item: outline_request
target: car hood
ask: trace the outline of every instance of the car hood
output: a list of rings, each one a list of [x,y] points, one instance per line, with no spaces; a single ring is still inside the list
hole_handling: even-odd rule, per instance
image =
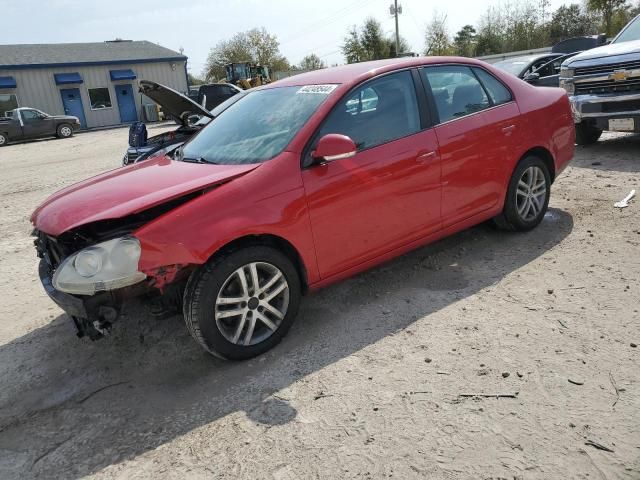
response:
[[[63,120],[74,121],[79,121],[78,117],[66,115],[50,115],[50,119],[51,118],[55,120]]]
[[[219,165],[190,163],[175,161],[167,157],[160,157],[126,167],[113,170],[73,185],[57,192],[44,201],[32,214],[31,221],[35,228],[49,235],[56,236],[77,227],[98,221],[120,218],[137,213],[194,192],[230,181],[260,166],[256,164],[248,165]]]
[[[624,42],[615,44],[611,44],[587,50],[569,59],[565,63],[572,67],[576,64],[586,64],[579,66],[584,66],[588,63],[601,64],[616,63],[621,59],[618,57],[629,54],[636,54],[640,53],[640,40]],[[594,62],[594,60],[607,57],[607,61],[600,61]]]
[[[149,80],[140,80],[139,85],[139,92],[150,98],[162,107],[165,112],[176,118],[181,120],[184,125],[187,125],[187,118],[191,115],[200,115],[213,118],[212,114],[207,110],[186,96],[168,87]]]

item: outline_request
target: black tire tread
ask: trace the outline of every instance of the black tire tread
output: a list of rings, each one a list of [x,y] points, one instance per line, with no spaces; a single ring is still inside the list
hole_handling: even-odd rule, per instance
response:
[[[73,126],[67,123],[63,123],[59,125],[58,126],[56,130],[56,134],[58,138],[69,138],[73,137]],[[71,134],[67,137],[65,137],[62,135],[61,135],[60,131],[64,126],[68,126],[71,130]]]
[[[300,280],[293,262],[284,254],[278,250],[268,246],[260,245],[255,245],[214,255],[210,260],[195,271],[188,280],[183,297],[183,308],[185,323],[190,334],[201,347],[211,354],[221,359],[226,360],[244,359],[250,357],[231,357],[222,353],[210,345],[206,340],[198,321],[201,313],[203,300],[209,292],[204,289],[216,274],[219,267],[228,262],[234,261],[234,257],[238,257],[244,254],[248,255],[253,254],[259,257],[266,252],[270,255],[279,257],[280,262],[288,263],[289,269],[296,278],[288,278],[290,293],[290,305],[285,319],[296,316],[301,293]],[[286,335],[292,321],[281,325],[280,330],[264,342],[266,342],[273,338],[277,340],[271,340],[269,348],[275,346]],[[264,353],[260,351],[257,355]]]
[[[551,182],[550,174],[547,166],[542,159],[534,155],[530,155],[523,158],[516,166],[509,181],[503,211],[498,215],[492,219],[494,225],[501,229],[508,231],[527,231],[536,227],[542,219],[547,209],[550,196]],[[524,170],[534,164],[542,169],[545,174],[547,182],[547,190],[548,194],[540,217],[532,223],[526,224],[519,219],[512,204],[514,196],[514,189],[517,188],[517,183]]]

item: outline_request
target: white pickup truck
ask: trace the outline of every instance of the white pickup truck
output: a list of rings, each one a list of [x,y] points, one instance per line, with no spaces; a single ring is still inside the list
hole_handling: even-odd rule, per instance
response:
[[[597,142],[603,131],[640,132],[640,15],[626,25],[610,44],[588,50],[563,62],[560,75],[560,86],[566,90],[570,99],[576,130],[576,141],[580,146]]]

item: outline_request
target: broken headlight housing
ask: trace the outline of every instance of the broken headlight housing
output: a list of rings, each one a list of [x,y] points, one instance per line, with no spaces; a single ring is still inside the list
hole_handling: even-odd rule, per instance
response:
[[[562,66],[560,72],[559,83],[560,88],[564,88],[568,95],[573,95],[575,92],[575,85],[573,81],[573,78],[575,74],[575,70],[571,68],[565,67],[567,66]]]
[[[117,289],[137,283],[145,279],[146,275],[138,270],[138,263],[141,252],[140,242],[134,236],[125,236],[97,244],[81,250],[69,256],[60,264],[53,277],[53,285],[58,291],[82,295],[92,295],[99,291],[105,291]]]

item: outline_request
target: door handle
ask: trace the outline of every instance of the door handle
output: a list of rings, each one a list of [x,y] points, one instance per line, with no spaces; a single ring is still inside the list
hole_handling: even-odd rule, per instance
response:
[[[428,152],[420,153],[417,157],[417,162],[422,163],[426,162],[430,159],[436,156],[436,151],[430,151]]]
[[[515,125],[510,125],[502,128],[502,132],[508,135],[510,135],[516,127]]]

